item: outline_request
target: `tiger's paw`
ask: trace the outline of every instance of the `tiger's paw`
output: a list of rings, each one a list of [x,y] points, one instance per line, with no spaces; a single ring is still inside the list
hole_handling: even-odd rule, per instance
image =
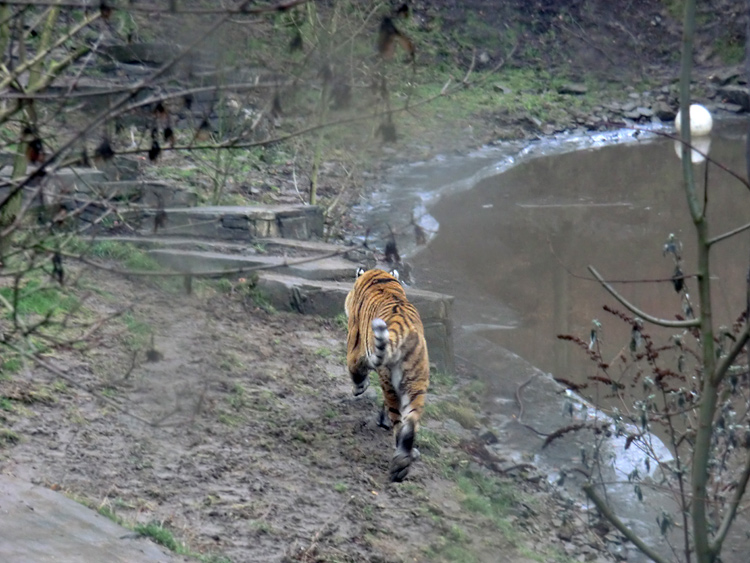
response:
[[[384,407],[379,412],[377,419],[377,425],[382,428],[389,430],[393,427]]]
[[[390,471],[390,478],[392,482],[402,482],[408,474],[412,459],[412,455],[402,451],[398,451],[391,460]]]
[[[367,389],[369,385],[369,379],[365,378],[361,383],[353,385],[352,392],[355,397],[362,395]]]

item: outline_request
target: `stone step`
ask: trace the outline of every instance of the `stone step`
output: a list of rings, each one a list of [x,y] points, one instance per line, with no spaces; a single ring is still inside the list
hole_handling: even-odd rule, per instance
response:
[[[115,181],[95,182],[79,186],[79,192],[95,198],[103,198],[114,202],[125,201],[150,207],[191,207],[197,204],[198,199],[196,194],[173,183],[141,180],[126,180],[122,181]]]
[[[343,282],[327,281],[312,281],[287,275],[277,271],[270,272],[264,271],[259,274],[258,288],[265,298],[275,307],[280,310],[331,317],[344,314],[344,301],[353,284],[354,277],[350,272],[348,281]],[[423,322],[430,360],[440,372],[451,373],[455,372],[455,365],[453,347],[451,312],[454,297],[429,291],[406,288],[407,296],[417,309]]]
[[[226,241],[220,241],[188,237],[171,237],[124,235],[108,235],[95,238],[97,242],[105,242],[109,241],[129,244],[146,249],[158,249],[162,248],[201,251],[209,251],[232,255],[246,255],[265,254],[258,250],[256,243],[252,245],[245,243],[237,243]]]
[[[257,205],[253,206],[213,206],[189,208],[170,208],[165,210],[167,214],[166,226],[159,231],[162,235],[200,237],[209,239],[254,241],[259,238],[277,237],[303,240],[323,236],[323,210],[319,206],[299,205]],[[154,216],[155,210],[146,210],[141,214],[147,218]]]
[[[118,235],[96,237],[98,241],[108,241],[125,243],[148,249],[157,248],[176,248],[186,250],[203,250],[233,254],[250,255],[259,254],[282,255],[288,258],[314,256],[342,252],[346,247],[321,241],[274,238],[261,238],[254,240],[252,244],[190,237]],[[361,249],[353,247],[351,251],[340,255],[354,261],[349,255],[358,256]]]
[[[333,252],[339,251],[343,248],[339,245],[315,240],[298,240],[273,237],[269,237],[257,241],[257,243],[262,245],[269,251],[282,253],[285,252],[298,252],[303,251],[309,254],[327,254]]]
[[[219,252],[172,249],[154,249],[147,252],[160,264],[165,267],[182,272],[198,274],[264,266],[269,267],[276,267],[274,271],[308,280],[340,280],[351,279],[356,266],[350,261],[337,257],[324,258],[299,264],[289,263],[295,261],[281,256],[251,255],[232,255]]]

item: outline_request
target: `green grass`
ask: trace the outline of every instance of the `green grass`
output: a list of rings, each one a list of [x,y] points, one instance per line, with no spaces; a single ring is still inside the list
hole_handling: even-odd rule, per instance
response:
[[[46,315],[52,317],[58,314],[72,312],[80,307],[80,302],[74,297],[65,293],[57,286],[49,286],[36,279],[30,279],[19,287],[17,291],[14,287],[6,287],[0,288],[0,294],[11,306],[15,306],[17,314],[21,316]],[[8,310],[4,316],[11,319],[12,315]]]
[[[122,323],[124,323],[128,331],[126,338],[126,345],[132,350],[140,350],[145,348],[150,345],[152,330],[151,326],[135,317],[132,312],[127,312],[121,316]]]
[[[337,326],[343,330],[348,330],[348,319],[345,313],[339,313],[334,319],[334,321],[336,325]]]
[[[430,374],[430,386],[431,390],[440,391],[445,391],[451,389],[457,382],[456,376],[452,374],[441,372],[434,372]]]
[[[427,418],[431,418],[439,420],[447,418],[453,419],[463,427],[469,429],[474,428],[477,424],[477,418],[474,407],[468,405],[462,400],[457,401],[453,400],[445,400],[431,403],[428,402],[425,406],[425,414]]]
[[[745,50],[744,41],[736,37],[731,36],[729,37],[724,37],[717,41],[715,44],[716,51],[724,64],[731,65],[739,64],[744,60]]]
[[[23,364],[19,356],[15,355],[7,358],[3,358],[0,362],[0,380],[7,378],[12,374],[19,372]]]
[[[510,484],[494,478],[464,470],[456,479],[457,486],[462,496],[461,504],[467,511],[485,516],[503,533],[511,534],[511,526],[506,519],[511,507],[518,502],[517,494],[513,491]]]
[[[97,507],[84,498],[68,495],[79,503],[96,510],[100,514],[108,518],[119,525],[128,528],[141,535],[149,538],[156,543],[163,546],[177,554],[185,556],[206,563],[232,563],[231,559],[221,554],[211,553],[206,554],[194,552],[187,546],[175,538],[172,532],[159,523],[153,522],[146,524],[132,524],[121,517],[110,504],[104,504]],[[119,498],[117,503],[128,508],[132,508]]]
[[[339,493],[343,493],[347,491],[348,487],[345,483],[339,482],[334,485],[334,490]]]
[[[182,554],[186,552],[184,545],[178,542],[174,537],[171,531],[156,523],[150,523],[148,524],[138,524],[134,527],[134,531],[149,538],[156,543],[161,545],[174,552]]]
[[[120,525],[124,525],[123,519],[118,515],[116,514],[115,510],[111,507],[107,505],[102,505],[97,508],[97,512],[101,515],[106,517],[116,523]]]
[[[329,358],[332,354],[333,353],[329,348],[321,347],[317,349],[314,351],[315,355],[321,358]]]
[[[20,436],[15,432],[7,428],[0,427],[0,449],[8,445],[12,445],[17,444],[20,440]]]
[[[231,392],[228,400],[230,405],[234,410],[239,411],[247,407],[250,403],[247,393],[245,389],[241,384],[237,383],[234,387]]]
[[[113,241],[101,241],[93,243],[88,253],[92,256],[104,259],[114,260],[120,262],[126,269],[137,270],[154,271],[160,269],[159,265],[152,257],[142,250],[130,244]]]
[[[416,444],[422,454],[427,453],[439,454],[441,450],[441,444],[443,441],[443,436],[441,433],[437,433],[425,427],[421,427],[417,433]]]

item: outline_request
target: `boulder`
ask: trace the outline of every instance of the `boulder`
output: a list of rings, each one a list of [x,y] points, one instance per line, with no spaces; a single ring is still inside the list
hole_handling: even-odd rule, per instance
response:
[[[652,106],[653,114],[657,117],[662,121],[674,121],[676,114],[676,110],[670,106],[667,102],[663,101],[656,101]]]
[[[579,83],[570,83],[562,85],[558,89],[558,93],[562,94],[571,95],[585,95],[587,92],[587,88],[585,84]]]
[[[735,104],[741,106],[743,111],[750,111],[750,90],[747,86],[731,85],[727,85],[719,88],[717,92],[721,99],[721,102],[726,103]]]

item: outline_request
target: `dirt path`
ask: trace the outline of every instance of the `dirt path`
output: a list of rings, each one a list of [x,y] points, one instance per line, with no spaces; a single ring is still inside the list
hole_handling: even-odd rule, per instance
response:
[[[137,303],[133,315],[105,328],[98,344],[88,355],[68,353],[53,360],[84,385],[113,399],[141,418],[162,421],[152,428],[59,381],[37,372],[21,373],[0,382],[0,395],[6,398],[5,423],[21,438],[19,444],[0,451],[0,471],[62,491],[131,525],[158,523],[207,561],[496,561],[499,550],[510,555],[504,561],[526,561],[512,549],[529,541],[517,532],[499,533],[495,500],[505,499],[504,515],[525,510],[528,498],[486,478],[481,483],[494,483],[478,501],[475,485],[463,483],[455,477],[470,461],[457,455],[456,438],[464,430],[452,420],[427,420],[422,449],[424,454],[407,483],[393,486],[387,480],[391,436],[375,425],[376,400],[372,389],[364,399],[353,400],[344,370],[344,330],[332,321],[263,311],[239,294],[223,294],[202,286],[191,296],[94,274],[91,285],[99,290],[88,304],[97,313],[110,312],[124,302]],[[143,352],[130,372],[133,345],[148,341],[152,329],[161,361],[145,363]],[[474,512],[464,509],[467,501],[485,503]],[[550,553],[551,543],[540,538],[540,553]],[[444,427],[454,428],[449,439]]]

